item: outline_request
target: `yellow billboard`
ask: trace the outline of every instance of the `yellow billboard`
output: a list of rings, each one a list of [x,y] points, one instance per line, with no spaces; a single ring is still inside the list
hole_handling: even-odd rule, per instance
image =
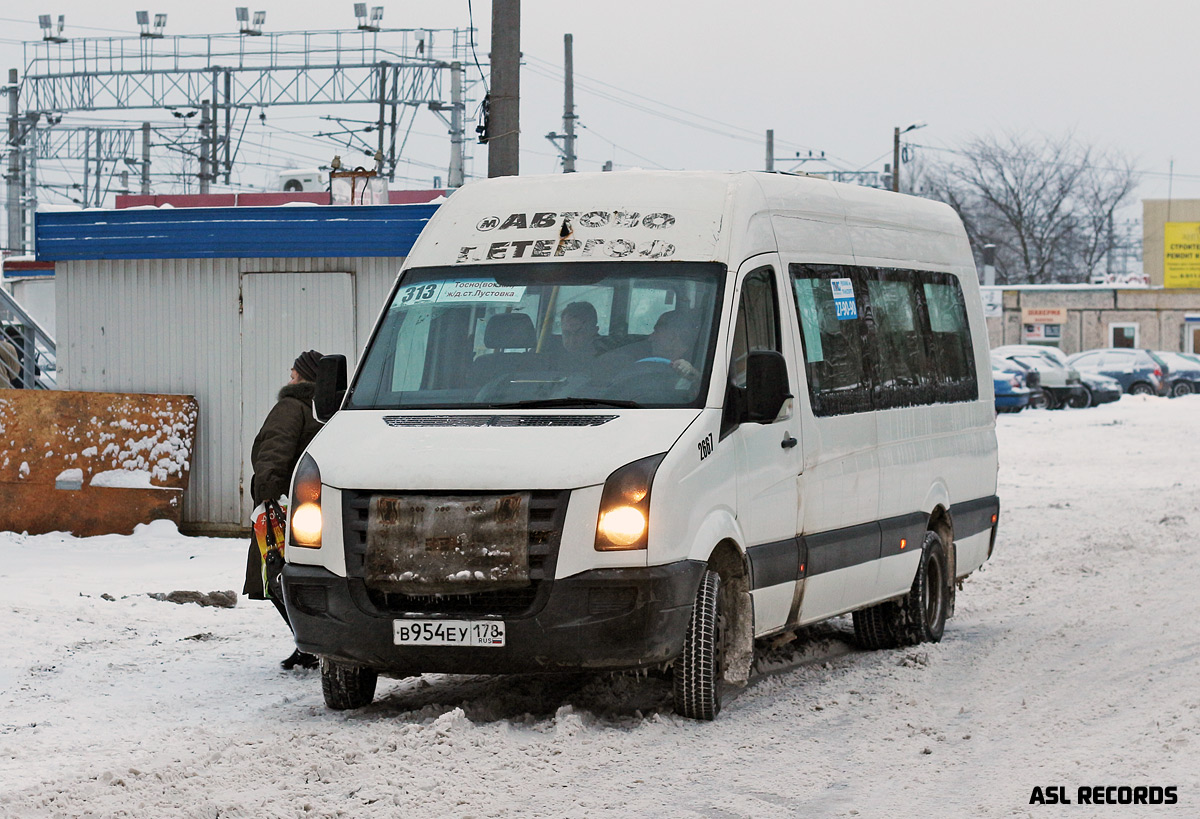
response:
[[[1164,286],[1168,288],[1200,288],[1200,222],[1166,222],[1164,230]]]

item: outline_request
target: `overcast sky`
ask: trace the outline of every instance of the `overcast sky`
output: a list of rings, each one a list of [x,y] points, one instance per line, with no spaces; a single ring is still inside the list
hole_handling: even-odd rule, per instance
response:
[[[599,170],[606,159],[621,168],[756,169],[764,166],[764,131],[775,129],[777,168],[877,170],[891,160],[892,128],[922,121],[928,125],[905,136],[917,152],[956,150],[973,136],[1004,133],[1058,137],[1069,133],[1098,148],[1124,152],[1144,171],[1138,198],[1200,197],[1200,119],[1193,82],[1200,5],[1179,0],[969,3],[942,0],[809,2],[766,0],[742,3],[527,0],[522,5],[522,173],[552,173],[561,167],[546,132],[561,131],[563,33],[574,34],[579,170]],[[36,6],[5,0],[0,3],[0,54],[4,67],[22,67],[20,40],[40,38],[37,13],[65,14],[67,37],[136,34],[135,9],[168,13],[167,34],[235,32],[234,5],[178,0],[97,3],[92,0],[47,0]],[[339,150],[331,141],[300,137],[328,127],[294,109],[275,108],[246,128],[242,158],[256,164],[240,177],[247,186],[266,186],[270,168],[324,164]],[[416,122],[396,187],[430,187],[434,174],[445,177],[449,145],[442,123],[424,112]],[[266,31],[354,28],[353,3],[262,1],[249,7],[267,11]],[[468,27],[468,0],[383,0],[385,27]],[[480,59],[486,71],[491,19],[490,0],[473,0]],[[827,165],[789,163],[782,158],[810,150],[827,154]],[[486,151],[472,142],[468,174],[486,175]],[[342,112],[370,120],[370,111]]]

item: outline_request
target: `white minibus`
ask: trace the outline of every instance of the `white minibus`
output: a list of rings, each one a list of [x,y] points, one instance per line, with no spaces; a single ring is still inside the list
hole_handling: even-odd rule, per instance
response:
[[[378,675],[656,669],[671,673],[676,711],[691,718],[713,719],[725,691],[749,678],[756,640],[850,612],[858,644],[881,649],[941,639],[958,581],[980,567],[993,551],[999,510],[991,366],[975,268],[963,226],[950,208],[930,200],[781,173],[631,172],[489,179],[465,185],[437,209],[411,250],[351,379],[343,356],[321,361],[315,407],[325,424],[294,473],[283,587],[298,648],[320,655],[324,700],[334,710],[370,704]]]

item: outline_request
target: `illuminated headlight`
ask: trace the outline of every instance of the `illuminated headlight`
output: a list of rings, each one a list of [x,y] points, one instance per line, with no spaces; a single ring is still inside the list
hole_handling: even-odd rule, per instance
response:
[[[293,539],[296,544],[302,546],[319,547],[321,543],[322,525],[322,519],[321,510],[318,504],[309,502],[303,504],[296,508],[292,514],[291,525]]]
[[[602,494],[596,530],[595,549],[599,551],[640,550],[647,548],[649,523],[650,492],[655,472],[665,455],[661,453],[626,465],[613,472],[607,479]]]
[[[610,541],[614,546],[622,548],[629,548],[641,540],[646,531],[646,516],[637,508],[630,506],[621,506],[601,514],[598,524],[598,535]]]
[[[321,542],[323,517],[321,506],[321,480],[319,470],[315,461],[309,454],[305,453],[299,462],[293,477],[292,492],[290,498],[291,512],[289,517],[290,545],[311,548],[320,548]]]

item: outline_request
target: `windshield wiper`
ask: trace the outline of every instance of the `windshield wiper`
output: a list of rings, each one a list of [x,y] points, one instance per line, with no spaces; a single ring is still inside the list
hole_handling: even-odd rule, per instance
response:
[[[489,404],[490,408],[499,409],[570,407],[598,406],[624,408],[641,408],[642,405],[635,401],[621,400],[613,400],[601,398],[569,397],[547,399],[532,399],[509,403]]]

